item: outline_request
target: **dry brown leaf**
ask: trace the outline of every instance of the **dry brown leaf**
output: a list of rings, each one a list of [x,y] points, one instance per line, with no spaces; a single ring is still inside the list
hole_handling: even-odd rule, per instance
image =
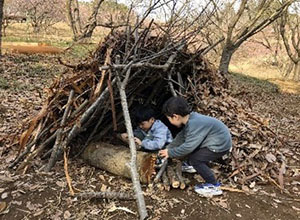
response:
[[[69,219],[71,217],[71,213],[67,210],[66,212],[65,210],[63,217],[64,215],[64,219]]]
[[[284,179],[283,174],[285,173],[286,167],[285,163],[283,162],[281,165],[278,176],[278,181],[281,188],[284,189]]]
[[[103,192],[107,191],[107,185],[103,184],[102,185],[100,191]]]
[[[265,157],[268,162],[272,163],[276,161],[276,157],[271,153],[267,153]]]
[[[300,212],[300,208],[294,207],[296,206],[292,206],[292,208],[296,211]]]
[[[8,193],[6,192],[1,195],[1,199],[6,199],[8,197]]]
[[[6,202],[2,201],[4,202],[0,202],[0,213],[4,211],[5,210],[7,206]]]
[[[214,202],[215,202],[220,206],[226,209],[230,208],[229,207],[227,199],[223,198],[224,199],[220,198],[213,198]]]
[[[36,211],[33,215],[35,217],[40,215],[45,211],[42,209],[40,209]]]
[[[47,111],[47,104],[49,103],[45,103],[43,107],[37,116],[32,119],[30,123],[29,128],[25,131],[23,132],[20,138],[19,145],[20,143],[20,149],[23,149],[29,139],[29,138],[34,130],[36,126],[40,119],[41,119],[46,115]]]
[[[56,181],[56,185],[58,185],[58,186],[63,188],[64,187],[66,186],[66,182],[60,181]]]
[[[29,200],[26,204],[26,207],[31,211],[35,210],[36,209],[36,205],[32,204]]]

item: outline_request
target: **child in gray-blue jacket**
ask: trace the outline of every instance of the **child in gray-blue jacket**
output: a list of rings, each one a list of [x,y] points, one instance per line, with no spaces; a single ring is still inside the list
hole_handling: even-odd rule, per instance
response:
[[[174,158],[188,156],[188,163],[193,166],[197,172],[205,181],[205,183],[200,185],[198,183],[195,187],[196,192],[203,196],[221,195],[222,191],[220,188],[220,184],[216,179],[213,172],[208,166],[208,162],[216,160],[228,153],[232,145],[232,141],[230,132],[226,125],[217,119],[212,117],[202,115],[196,112],[191,112],[187,102],[182,97],[173,97],[166,101],[163,107],[163,112],[171,123],[172,124],[178,127],[184,127],[177,135],[173,141],[168,145],[166,149],[159,152],[159,156],[166,158]]]
[[[173,140],[171,132],[165,124],[159,120],[155,119],[155,112],[151,107],[147,106],[140,106],[135,109],[134,114],[134,121],[138,126],[134,131],[134,139],[136,144],[140,150],[150,152],[157,152],[162,149]],[[128,133],[122,133],[121,136],[124,141],[128,140]]]

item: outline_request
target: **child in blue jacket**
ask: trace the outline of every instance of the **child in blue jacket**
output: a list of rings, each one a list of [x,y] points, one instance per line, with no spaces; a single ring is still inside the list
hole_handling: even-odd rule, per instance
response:
[[[188,163],[193,166],[197,172],[205,181],[205,183],[200,185],[198,183],[195,187],[196,192],[203,196],[208,196],[221,195],[222,191],[220,188],[220,184],[216,179],[213,172],[208,165],[209,162],[219,159],[230,151],[232,143],[230,132],[226,125],[217,119],[212,117],[202,115],[196,112],[191,112],[187,102],[182,97],[173,97],[166,101],[163,107],[163,112],[171,123],[172,124],[178,127],[184,127],[177,135],[173,141],[164,149],[159,152],[159,156],[166,158],[174,158],[188,156]]]
[[[143,151],[152,152],[157,152],[162,149],[173,140],[171,132],[165,124],[159,120],[155,119],[155,114],[154,110],[150,107],[146,106],[140,106],[135,109],[134,114],[134,120],[138,127],[134,131],[134,136],[135,142],[139,149]],[[128,139],[128,133],[122,133],[121,136],[122,140],[127,141]]]

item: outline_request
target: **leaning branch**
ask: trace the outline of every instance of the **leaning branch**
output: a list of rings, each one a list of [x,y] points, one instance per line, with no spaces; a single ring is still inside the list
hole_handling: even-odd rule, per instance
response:
[[[62,127],[60,128],[59,128],[57,132],[56,141],[52,151],[50,159],[47,166],[45,170],[48,172],[49,172],[56,162],[60,151],[63,135],[64,126],[69,113],[69,109],[71,105],[74,94],[74,90],[71,90],[67,104],[63,116],[60,126]]]
[[[128,78],[131,70],[130,66],[127,65],[126,69],[127,69],[126,75],[124,81],[122,82],[119,74],[117,70],[116,72],[117,84],[118,86],[121,99],[121,103],[124,117],[125,121],[126,129],[128,134],[129,140],[129,145],[131,154],[130,167],[131,177],[137,201],[138,210],[139,210],[140,219],[143,220],[147,218],[148,216],[144,198],[139,179],[139,174],[137,173],[136,160],[136,148],[133,136],[132,124],[131,123],[128,107],[127,99],[125,89]]]

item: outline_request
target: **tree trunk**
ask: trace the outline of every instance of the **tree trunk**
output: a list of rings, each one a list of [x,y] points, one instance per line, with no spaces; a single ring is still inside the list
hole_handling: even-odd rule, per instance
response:
[[[67,0],[66,3],[67,19],[68,17],[69,23],[73,33],[73,37],[74,41],[77,41],[78,36],[78,32],[75,21],[72,11],[72,4],[73,0]]]
[[[231,46],[225,45],[225,46],[222,52],[219,68],[219,72],[220,71],[223,73],[227,74],[229,69],[229,65],[233,54],[235,50],[236,49]]]
[[[131,178],[131,173],[129,164],[131,157],[130,149],[124,146],[116,146],[109,144],[100,142],[102,143],[93,143],[88,146],[85,150],[82,155],[83,159],[87,161],[90,164],[94,166],[107,171],[114,174],[126,177],[127,178]],[[137,164],[139,176],[142,183],[149,183],[151,179],[155,173],[155,167],[154,169],[155,161],[155,155],[148,153],[139,151],[137,154]]]
[[[222,19],[227,23],[229,23],[228,28],[226,35],[226,41],[225,46],[223,49],[219,67],[220,71],[226,74],[228,71],[229,66],[233,53],[238,49],[241,44],[254,35],[264,29],[273,22],[281,16],[285,9],[289,7],[295,0],[289,0],[285,1],[277,8],[275,10],[270,16],[265,13],[270,6],[270,1],[261,1],[260,5],[255,12],[255,16],[247,21],[241,21],[242,15],[246,13],[244,9],[251,10],[250,5],[248,0],[242,0],[240,4],[238,9],[232,19],[228,20],[226,19]],[[244,25],[241,24],[244,23]]]
[[[94,2],[94,5],[92,13],[88,20],[88,21],[82,31],[80,35],[79,37],[78,35],[78,40],[86,39],[91,37],[95,28],[96,28],[97,24],[97,17],[99,10],[99,9],[101,5],[104,1],[105,0],[98,0]]]
[[[0,0],[0,58],[2,55],[2,50],[1,52],[2,42],[2,28],[3,16],[3,12],[4,0]]]
[[[77,27],[77,30],[80,30],[77,32],[81,33],[82,29],[80,15],[79,8],[79,4],[78,0],[75,1],[74,11],[74,15],[75,23]]]

